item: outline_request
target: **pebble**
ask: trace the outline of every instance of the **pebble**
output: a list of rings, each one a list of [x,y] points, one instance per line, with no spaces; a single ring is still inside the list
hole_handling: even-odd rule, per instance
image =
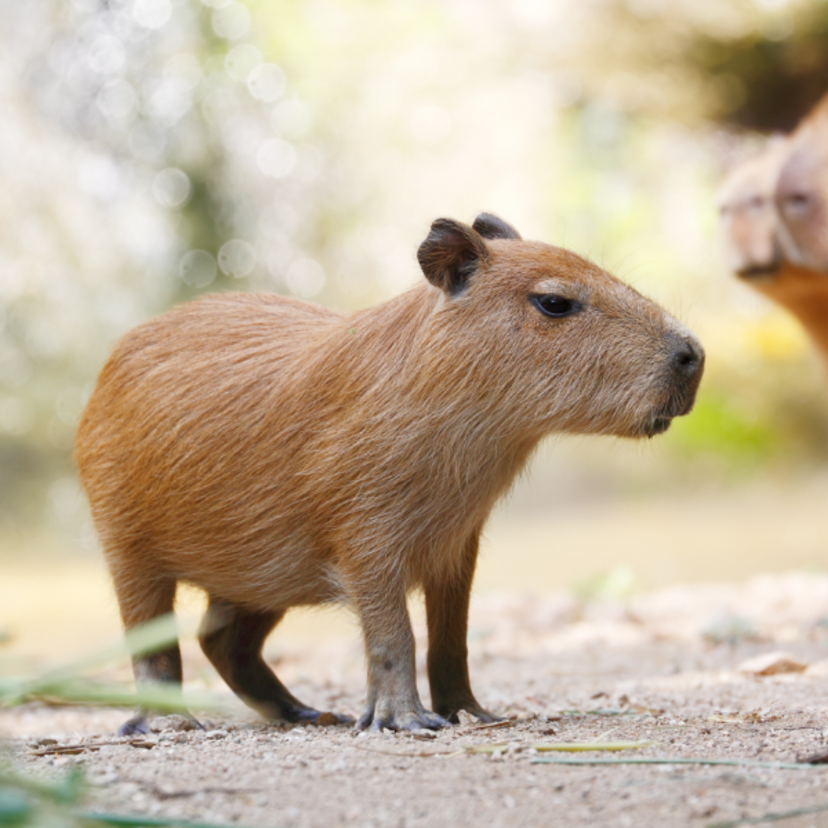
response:
[[[737,666],[737,671],[743,673],[756,676],[768,676],[787,673],[798,673],[803,672],[807,669],[807,665],[786,652],[776,651],[747,659]]]

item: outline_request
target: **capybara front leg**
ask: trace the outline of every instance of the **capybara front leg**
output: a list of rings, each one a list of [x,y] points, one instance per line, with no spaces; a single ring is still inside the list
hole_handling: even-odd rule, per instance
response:
[[[436,579],[425,584],[425,594],[429,642],[427,663],[432,702],[435,712],[455,724],[459,722],[458,714],[461,709],[486,723],[499,720],[478,703],[471,689],[468,668],[467,638],[468,614],[471,587],[478,552],[479,534],[475,533],[466,543],[460,569],[452,579]]]
[[[229,687],[247,704],[268,719],[279,719],[294,722],[318,720],[322,712],[302,703],[288,691],[265,662],[261,652],[267,636],[283,617],[285,611],[254,612],[223,601],[211,598],[209,607],[201,626],[199,638],[202,649]],[[343,715],[333,714],[342,723],[354,722],[351,718]]]
[[[396,730],[439,729],[451,724],[443,718],[424,708],[417,693],[415,666],[415,643],[406,604],[404,589],[398,584],[387,584],[373,590],[368,590],[365,583],[360,583],[360,591],[354,598],[363,629],[368,667],[368,697],[365,709],[356,725],[357,729],[381,730],[385,728]]]

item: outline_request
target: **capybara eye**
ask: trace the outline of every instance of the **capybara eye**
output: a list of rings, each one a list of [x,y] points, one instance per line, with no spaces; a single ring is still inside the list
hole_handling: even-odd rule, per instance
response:
[[[811,200],[807,193],[797,192],[790,194],[785,200],[785,208],[789,211],[802,213],[809,209]]]
[[[555,294],[542,294],[540,295],[532,295],[531,299],[541,312],[548,317],[557,318],[569,316],[574,314],[581,310],[582,306],[578,301],[562,297]]]

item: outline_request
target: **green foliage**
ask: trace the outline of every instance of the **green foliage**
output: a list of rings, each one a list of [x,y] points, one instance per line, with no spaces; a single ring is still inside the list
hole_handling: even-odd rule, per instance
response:
[[[779,447],[778,437],[771,422],[758,420],[753,412],[747,411],[734,400],[732,395],[727,395],[717,390],[705,391],[699,397],[691,417],[675,422],[672,427],[672,444],[689,456],[702,451],[722,457],[747,461],[753,463],[772,457]]]
[[[68,527],[82,500],[49,486],[74,476],[70,457],[74,428],[94,378],[116,337],[146,318],[208,290],[284,288],[281,279],[290,260],[315,255],[315,228],[307,204],[317,200],[313,142],[302,117],[303,105],[278,66],[279,55],[262,56],[245,7],[235,3],[236,21],[217,26],[218,10],[201,3],[150,4],[135,11],[132,4],[45,2],[0,8],[0,25],[20,47],[3,59],[14,66],[15,83],[1,93],[9,104],[5,142],[0,152],[0,396],[0,523],[20,528],[51,516]],[[270,85],[247,82],[263,66]],[[35,27],[38,37],[21,34]],[[28,157],[8,162],[21,151]]]
[[[43,781],[27,775],[20,774],[0,763],[0,826],[76,826],[80,828],[86,823],[73,817],[71,809],[77,802],[83,789],[81,772],[76,771],[66,775],[58,781]]]
[[[818,366],[800,358],[765,360],[757,365],[735,363],[712,373],[704,382],[692,414],[676,420],[671,427],[669,442],[671,452],[690,463],[697,460],[739,472],[755,470],[760,467],[814,467],[828,460],[828,414]]]
[[[97,826],[126,826],[137,828],[141,826],[166,826],[184,828],[223,828],[216,824],[197,823],[174,818],[170,819],[121,814],[88,812],[80,809],[79,805],[86,791],[82,772],[75,770],[56,780],[43,780],[19,773],[0,763],[0,825],[12,828],[93,828]]]

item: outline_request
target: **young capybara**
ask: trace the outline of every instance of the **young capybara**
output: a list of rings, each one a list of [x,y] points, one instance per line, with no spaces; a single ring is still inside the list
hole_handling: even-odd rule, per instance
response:
[[[828,274],[791,262],[786,256],[790,250],[791,241],[781,217],[776,194],[781,171],[790,156],[790,141],[785,139],[775,139],[762,151],[746,159],[730,172],[719,191],[720,230],[728,265],[738,276],[756,290],[783,307],[795,316],[809,335],[824,359],[828,359]]]
[[[436,729],[457,721],[458,710],[491,722],[471,690],[467,664],[467,613],[481,530],[495,502],[506,492],[542,437],[552,432],[648,437],[665,432],[673,418],[691,411],[705,356],[695,336],[656,305],[590,262],[564,249],[522,239],[511,226],[485,213],[471,227],[450,219],[435,220],[417,255],[427,282],[388,302],[351,315],[272,294],[221,294],[188,303],[127,333],[106,364],[80,422],[76,458],[127,629],[172,611],[177,581],[189,582],[207,591],[210,605],[199,637],[203,650],[232,690],[265,717],[315,721],[321,714],[290,695],[261,657],[264,640],[289,608],[346,600],[361,622],[367,658],[369,694],[357,728]],[[419,586],[425,593],[429,642],[427,665],[434,713],[424,708],[416,688],[414,640],[406,604],[406,593]],[[181,661],[178,647],[133,660],[137,681],[181,682]],[[122,727],[124,734],[148,727],[141,714]]]

